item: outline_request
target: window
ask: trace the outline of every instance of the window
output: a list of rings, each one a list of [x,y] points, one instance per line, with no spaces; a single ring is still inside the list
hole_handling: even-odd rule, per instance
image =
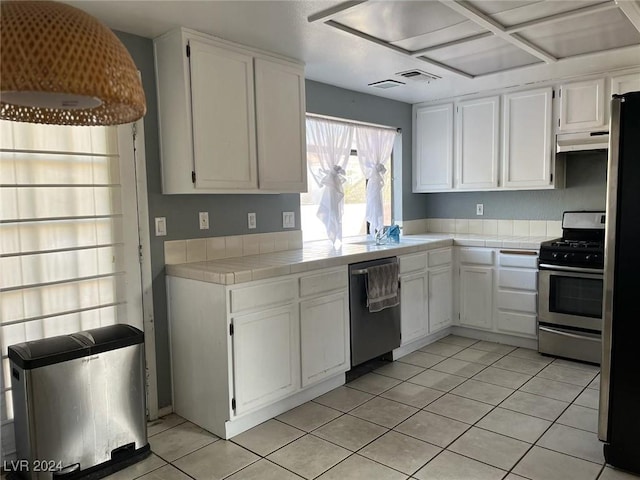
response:
[[[14,453],[13,412],[9,363],[6,350],[9,345],[117,323],[128,323],[142,329],[142,310],[134,163],[131,127],[67,127],[4,122],[0,123],[0,326],[1,366],[0,387],[3,457]]]
[[[344,215],[342,221],[343,237],[366,235],[368,231],[368,226],[365,219],[366,203],[366,179],[358,161],[356,140],[354,136],[350,156],[345,169],[346,181],[343,185],[344,193]],[[323,240],[327,238],[326,228],[317,215],[323,188],[315,180],[313,175],[309,173],[308,191],[300,195],[301,211],[301,227],[304,241]],[[385,225],[392,224],[392,176],[391,178],[393,154],[383,177],[384,185],[382,193]],[[307,154],[307,168],[313,172],[318,172],[321,168],[318,155],[314,154],[313,147],[308,145]]]

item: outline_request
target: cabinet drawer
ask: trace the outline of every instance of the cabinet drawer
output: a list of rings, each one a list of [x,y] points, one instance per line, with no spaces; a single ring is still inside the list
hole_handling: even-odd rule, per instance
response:
[[[537,271],[531,270],[502,269],[499,271],[498,286],[500,287],[527,290],[537,290]]]
[[[410,272],[418,271],[426,269],[427,263],[427,258],[426,253],[420,253],[418,254],[399,256],[399,272],[402,274]]]
[[[528,252],[523,250],[522,253],[510,253],[508,251],[501,251],[499,257],[499,262],[500,266],[508,267],[531,268],[537,268],[537,261],[538,257],[537,252],[533,251]]]
[[[234,289],[230,290],[230,311],[233,313],[271,305],[284,304],[296,298],[297,294],[297,289],[296,280],[292,278],[290,279],[247,287]]]
[[[428,252],[428,267],[434,267],[442,265],[450,264],[452,261],[452,253],[451,249],[445,249],[443,250],[439,250]]]
[[[470,264],[489,265],[493,265],[493,250],[479,249],[470,249],[462,248],[459,253],[460,255],[460,263]]]
[[[532,292],[510,291],[498,290],[497,297],[497,305],[499,309],[505,309],[536,314],[537,310],[537,294]]]
[[[305,297],[311,295],[342,289],[346,289],[348,284],[348,278],[347,267],[342,267],[342,268],[329,271],[324,271],[320,273],[306,276],[300,278],[300,296]]]
[[[536,330],[537,325],[536,320],[536,315],[507,312],[499,312],[497,321],[498,325],[497,326],[500,331],[535,337],[537,333]]]

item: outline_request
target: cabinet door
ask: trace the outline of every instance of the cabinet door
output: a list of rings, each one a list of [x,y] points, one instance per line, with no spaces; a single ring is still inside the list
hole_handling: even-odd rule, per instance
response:
[[[213,46],[190,39],[190,63],[195,176],[195,187],[206,189],[257,189],[257,184],[253,58],[247,55]]]
[[[423,336],[427,335],[428,331],[428,282],[426,273],[422,272],[417,274],[401,276],[401,341],[403,345]]]
[[[349,342],[349,314],[348,293],[344,291],[339,293],[301,302],[300,307],[301,368],[302,378],[302,386],[304,387],[349,369],[350,365]]]
[[[299,388],[299,346],[297,305],[292,304],[287,306],[272,309],[233,318],[233,360],[234,388],[236,404],[236,415],[259,407],[292,393]]]
[[[631,74],[614,77],[611,78],[611,82],[610,95],[607,101],[610,101],[612,95],[617,94],[622,94],[630,92],[640,91],[640,73]]]
[[[428,271],[428,291],[429,333],[432,333],[445,327],[451,324],[452,320],[452,307],[453,303],[452,296],[452,270],[451,265]]]
[[[305,100],[304,71],[302,67],[288,63],[255,59],[255,74],[257,146],[259,185],[261,190],[274,190],[280,192],[303,192],[307,190],[305,119]]]
[[[552,157],[551,126],[552,128],[552,88],[546,88],[503,95],[503,119],[502,186],[516,188],[542,187],[552,185],[551,165]]]
[[[604,79],[592,80],[565,84],[560,86],[560,113],[559,132],[576,131],[586,131],[606,127],[605,108],[605,95],[604,88],[605,84]]]
[[[484,267],[473,267],[464,265],[460,267],[460,325],[475,328],[492,329],[492,321],[493,307],[492,303],[493,287],[493,269]]]
[[[453,103],[443,105],[417,108],[415,112],[414,131],[415,144],[413,171],[413,192],[421,192],[443,190],[448,190],[452,189],[453,157]]]
[[[456,188],[469,189],[496,188],[498,184],[499,140],[499,96],[460,102],[456,108]]]

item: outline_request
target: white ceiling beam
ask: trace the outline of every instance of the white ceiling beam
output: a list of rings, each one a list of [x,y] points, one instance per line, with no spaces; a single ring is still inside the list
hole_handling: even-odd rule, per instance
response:
[[[320,21],[327,21],[332,19],[366,2],[368,0],[353,0],[351,1],[347,1],[322,11],[311,15],[308,18],[308,22],[312,23]]]
[[[437,50],[449,47],[458,45],[464,43],[473,41],[492,36],[494,35],[491,31],[482,33],[462,38],[447,42],[434,45],[417,50],[411,52],[411,56],[417,57],[434,50]]]
[[[443,4],[477,24],[491,32],[498,37],[510,43],[524,51],[548,63],[555,63],[558,59],[534,44],[516,35],[507,33],[505,27],[494,20],[482,12],[465,2],[457,0],[438,0]]]
[[[640,32],[640,7],[636,1],[630,0],[615,0],[616,4],[637,30]]]
[[[378,38],[359,31],[339,23],[332,20],[329,20],[324,23],[337,29],[350,34],[397,52],[409,57],[411,57],[411,52],[382,40]],[[418,59],[425,62],[454,74],[466,78],[471,79],[475,76],[468,73],[430,59],[426,57],[418,57]]]
[[[616,2],[611,1],[595,4],[569,11],[525,22],[505,28],[505,33],[512,34],[533,27],[555,23],[563,20],[577,18],[582,16],[617,8]]]

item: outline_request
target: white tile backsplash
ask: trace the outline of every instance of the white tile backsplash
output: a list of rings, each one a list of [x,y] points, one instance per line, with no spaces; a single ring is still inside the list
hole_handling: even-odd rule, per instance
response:
[[[471,219],[470,218],[468,225],[468,233],[471,234],[483,234],[483,220]]]
[[[513,236],[530,236],[530,222],[527,220],[513,220]]]
[[[484,223],[483,228],[483,234],[486,235],[497,235],[498,231],[498,220],[493,219],[489,219],[487,220],[483,220]]]
[[[465,219],[456,219],[455,222],[455,233],[461,234],[465,234],[469,233],[469,220]]]
[[[205,237],[200,239],[192,239],[186,240],[186,247],[187,263],[206,261],[207,257],[207,243]]]
[[[529,222],[530,236],[547,236],[546,230],[546,226],[547,222],[542,220],[543,221],[537,220],[533,220]]]
[[[512,236],[513,234],[513,220],[498,220],[498,230],[497,234],[500,236]]]
[[[165,265],[172,265],[222,259],[250,255],[300,249],[302,248],[302,233],[299,229],[293,231],[231,236],[168,241],[164,241]],[[232,278],[222,278],[218,283],[234,283]]]
[[[561,237],[562,235],[562,222],[560,221],[548,221],[546,222],[547,226],[547,236],[557,237]]]

